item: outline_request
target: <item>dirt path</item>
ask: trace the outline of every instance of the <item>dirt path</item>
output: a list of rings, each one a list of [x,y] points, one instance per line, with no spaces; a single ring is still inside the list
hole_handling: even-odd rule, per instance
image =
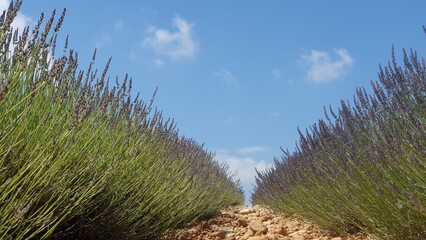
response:
[[[183,240],[275,240],[305,240],[310,239],[333,240],[365,240],[369,238],[361,234],[348,237],[341,237],[328,231],[322,230],[316,226],[308,223],[296,217],[286,217],[278,215],[267,209],[257,206],[236,206],[222,210],[220,215],[216,218],[200,222],[186,229],[174,230],[168,231],[163,239],[168,240],[174,239]]]

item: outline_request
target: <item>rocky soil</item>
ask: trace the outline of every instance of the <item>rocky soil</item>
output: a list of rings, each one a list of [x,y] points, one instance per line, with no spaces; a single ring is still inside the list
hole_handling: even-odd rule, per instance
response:
[[[167,231],[162,240],[309,240],[313,239],[326,240],[366,240],[371,239],[362,234],[344,237],[328,231],[323,230],[316,226],[306,222],[295,216],[285,217],[286,216],[276,214],[270,210],[259,206],[234,206],[221,211],[220,215],[213,219],[199,222],[185,229],[173,230]]]

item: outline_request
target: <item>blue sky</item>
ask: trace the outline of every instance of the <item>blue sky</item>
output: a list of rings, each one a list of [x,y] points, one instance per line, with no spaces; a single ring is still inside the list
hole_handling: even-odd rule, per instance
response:
[[[85,68],[90,60],[94,47],[98,49],[96,66],[102,69],[109,57],[113,57],[109,75],[114,78],[117,74],[121,80],[127,72],[132,77],[135,91],[140,91],[145,100],[149,100],[156,87],[158,91],[154,105],[162,110],[165,117],[175,118],[181,134],[205,144],[206,148],[217,153],[217,160],[229,163],[231,171],[237,171],[248,196],[254,180],[254,168],[262,169],[273,164],[273,158],[281,155],[280,147],[293,150],[298,139],[297,127],[304,129],[323,117],[323,105],[338,107],[341,99],[352,99],[356,86],[369,86],[370,80],[377,80],[378,63],[386,64],[390,58],[393,43],[399,60],[402,48],[414,48],[424,57],[426,43],[422,25],[426,24],[424,10],[426,6],[425,1],[347,1],[235,1],[159,1],[65,0],[61,1],[41,0],[25,0],[16,27],[25,24],[34,25],[42,11],[48,15],[55,7],[59,13],[66,7],[67,14],[58,43],[58,50],[63,46],[63,39],[69,33],[69,45],[79,53],[80,67]],[[7,0],[0,0],[0,7],[7,6]]]

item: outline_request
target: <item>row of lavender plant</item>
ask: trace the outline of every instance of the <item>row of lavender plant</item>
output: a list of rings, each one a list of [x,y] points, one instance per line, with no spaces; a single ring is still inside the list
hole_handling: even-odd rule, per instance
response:
[[[294,152],[285,151],[281,159],[275,159],[275,167],[258,173],[255,191],[252,197],[252,202],[267,205],[290,214],[296,214],[332,230],[346,234],[360,231],[381,239],[425,239],[426,233],[426,67],[424,58],[419,59],[416,52],[412,50],[408,54],[403,50],[403,68],[398,64],[392,50],[392,61],[384,68],[380,67],[379,82],[371,82],[374,94],[368,94],[364,88],[358,88],[352,102],[342,101],[340,108],[335,112],[331,107],[325,111],[325,118],[313,125],[303,134],[299,129],[300,141]]]
[[[10,27],[22,3],[18,1],[10,5],[0,18],[0,239],[155,239],[166,229],[184,225],[200,218],[214,214],[221,208],[243,202],[243,194],[238,182],[233,181],[227,170],[227,166],[214,161],[213,154],[193,140],[180,136],[173,121],[162,117],[162,113],[140,99],[131,97],[131,79],[127,77],[120,83],[112,84],[106,76],[110,60],[101,74],[92,69],[96,55],[86,71],[79,70],[77,53],[68,49],[67,42],[62,56],[54,58],[57,35],[65,15],[65,10],[55,26],[54,15],[43,25],[43,14],[32,32],[26,27],[20,35]]]

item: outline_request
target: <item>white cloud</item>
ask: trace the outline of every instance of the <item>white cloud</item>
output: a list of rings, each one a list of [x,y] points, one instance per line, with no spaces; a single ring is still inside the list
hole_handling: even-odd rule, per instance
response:
[[[109,45],[113,42],[113,38],[112,34],[108,33],[103,33],[99,40],[98,39],[95,43],[95,47],[99,49]],[[124,22],[121,20],[117,20],[112,26],[113,30],[116,32],[120,31],[124,26]]]
[[[7,9],[9,5],[10,1],[8,0],[0,0],[0,10],[3,11]]]
[[[271,116],[275,117],[279,117],[280,116],[280,112],[273,112],[272,111]]]
[[[275,79],[279,79],[281,76],[281,70],[278,68],[276,68],[272,70],[272,74]]]
[[[124,26],[124,22],[121,20],[119,20],[115,22],[114,25],[114,30],[117,31],[121,30]]]
[[[225,123],[226,126],[232,126],[232,125],[234,121],[234,120],[233,116],[228,116],[230,117],[226,118]]]
[[[112,43],[112,39],[110,35],[108,33],[107,35],[103,35],[102,38],[95,43],[95,47],[99,49],[100,48],[104,47]]]
[[[151,35],[143,40],[142,47],[148,47],[152,49],[157,55],[161,55],[166,56],[173,60],[178,60],[188,58],[193,58],[198,50],[198,44],[195,39],[193,30],[194,24],[189,23],[184,19],[180,17],[176,16],[173,20],[173,26],[177,31],[173,32],[153,26],[148,29],[148,31]]]
[[[13,31],[18,30],[18,35],[21,35],[23,32],[24,28],[31,25],[32,23],[32,19],[29,17],[19,12],[18,13],[11,25]],[[4,11],[8,9],[10,2],[10,0],[0,0],[0,14]],[[12,55],[14,52],[15,45],[12,40],[12,44],[9,45],[9,50]]]
[[[165,63],[160,59],[158,57],[157,60],[156,58],[154,62],[155,66],[160,67]]]
[[[252,154],[266,151],[267,149],[266,147],[258,146],[249,146],[251,147],[246,147],[237,149],[236,152],[240,154]]]
[[[250,157],[241,157],[230,155],[226,151],[221,150],[216,156],[216,160],[221,163],[223,162],[227,164],[231,173],[237,173],[234,179],[239,179],[244,189],[246,198],[246,203],[249,197],[252,190],[252,186],[255,185],[255,176],[257,175],[255,169],[262,171],[272,166],[263,160]]]
[[[315,83],[325,83],[336,79],[341,78],[346,75],[347,71],[354,63],[354,59],[351,57],[346,49],[338,49],[333,52],[340,58],[337,60],[332,60],[329,53],[321,51],[312,50],[310,55],[302,55],[301,58],[302,62],[310,65],[307,74],[307,79]]]
[[[228,87],[232,87],[238,85],[238,80],[229,70],[223,69],[218,71],[213,74],[213,77],[220,79],[227,84]]]
[[[11,25],[12,26],[14,30],[19,29],[19,33],[23,33],[22,32],[26,26],[28,26],[32,23],[32,19],[29,17],[19,12],[15,18]],[[0,0],[0,11],[3,12],[3,11],[8,9],[10,2],[10,0]]]
[[[130,51],[129,55],[129,59],[133,60],[134,61],[138,60],[138,55],[134,52],[136,51],[131,50],[133,51]]]
[[[14,30],[18,29],[18,32],[21,34],[26,26],[29,26],[31,24],[32,20],[31,18],[26,16],[22,14],[18,14],[14,20],[11,25],[12,26]]]

